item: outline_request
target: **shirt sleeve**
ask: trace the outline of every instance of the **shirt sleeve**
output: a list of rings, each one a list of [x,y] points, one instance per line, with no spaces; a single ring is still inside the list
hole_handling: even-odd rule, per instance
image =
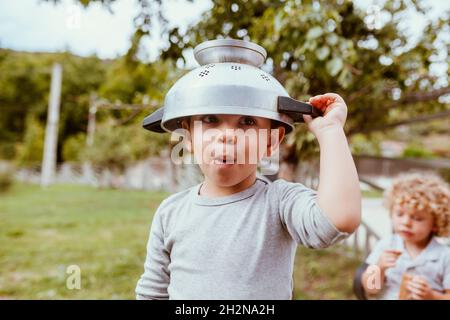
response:
[[[448,249],[445,251],[444,264],[443,285],[444,290],[450,290],[450,249]]]
[[[338,230],[335,226],[323,212],[317,203],[317,192],[299,183],[292,183],[280,179],[273,183],[279,198],[279,212],[282,224],[297,243],[310,248],[324,248],[330,246],[343,239],[349,236],[349,234]]]
[[[169,297],[167,290],[170,280],[170,274],[168,268],[170,260],[170,256],[164,245],[164,233],[162,224],[161,213],[162,203],[156,212],[153,219],[148,242],[146,258],[144,265],[144,272],[137,283],[136,292],[136,299],[141,300],[157,300],[168,299]]]

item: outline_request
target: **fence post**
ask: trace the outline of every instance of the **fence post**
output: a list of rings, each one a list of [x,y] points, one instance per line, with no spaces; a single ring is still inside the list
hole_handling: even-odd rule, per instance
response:
[[[59,63],[54,63],[52,71],[51,84],[50,93],[46,126],[44,150],[41,177],[41,186],[46,187],[52,183],[54,179],[56,164],[57,141],[58,137],[58,128],[59,118],[62,75],[62,67]]]

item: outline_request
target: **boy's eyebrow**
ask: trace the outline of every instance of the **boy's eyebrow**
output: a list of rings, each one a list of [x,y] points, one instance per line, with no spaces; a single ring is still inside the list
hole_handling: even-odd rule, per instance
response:
[[[410,215],[419,216],[417,217],[422,217],[426,216],[426,213],[425,212],[415,211],[416,212],[411,212]]]
[[[238,122],[243,119],[250,119],[254,120],[257,125],[262,125],[264,118],[259,117],[251,115],[234,115],[238,117],[236,117],[236,122]],[[196,115],[188,117],[189,121],[189,122],[194,121],[200,121],[206,116],[212,116],[218,119],[219,120],[224,120],[221,114],[203,114],[201,115]],[[270,122],[269,127],[270,128],[272,123],[273,122]],[[227,113],[223,115],[227,116]]]
[[[428,212],[423,211],[419,211],[413,210],[414,211],[409,210],[407,211],[401,211],[404,213],[410,216],[424,217],[426,217],[426,216]]]
[[[195,121],[196,120],[200,120],[205,117],[208,116],[213,116],[217,117],[219,115],[213,114],[203,114],[199,115],[194,115],[189,118]]]
[[[238,120],[244,119],[248,119],[249,118],[254,120],[257,121],[257,118],[253,116],[245,115],[241,115],[243,116],[240,116]]]

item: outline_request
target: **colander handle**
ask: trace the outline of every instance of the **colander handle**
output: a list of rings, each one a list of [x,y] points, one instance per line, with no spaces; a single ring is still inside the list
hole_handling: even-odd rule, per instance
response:
[[[278,96],[278,112],[287,114],[292,118],[294,122],[304,122],[303,115],[309,115],[315,118],[323,115],[322,111],[321,111],[310,104],[296,100],[286,96]]]
[[[166,131],[161,127],[161,123],[164,112],[164,107],[161,107],[154,112],[148,116],[144,118],[143,123],[143,127],[148,130],[159,133],[163,133]]]

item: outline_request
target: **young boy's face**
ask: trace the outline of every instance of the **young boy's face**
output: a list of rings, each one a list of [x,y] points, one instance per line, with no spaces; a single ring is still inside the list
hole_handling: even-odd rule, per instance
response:
[[[271,120],[259,117],[236,115],[211,114],[205,115],[194,116],[190,118],[189,129],[191,135],[191,139],[189,149],[193,151],[197,162],[206,178],[217,186],[224,187],[230,187],[236,185],[256,172],[258,164],[263,156],[270,156],[271,150],[271,146],[277,146],[284,136],[284,128],[281,127],[271,131]]]
[[[435,228],[434,217],[430,212],[413,209],[401,204],[396,204],[392,209],[392,221],[395,233],[396,233],[405,241],[411,243],[417,243],[426,242],[430,237]]]

